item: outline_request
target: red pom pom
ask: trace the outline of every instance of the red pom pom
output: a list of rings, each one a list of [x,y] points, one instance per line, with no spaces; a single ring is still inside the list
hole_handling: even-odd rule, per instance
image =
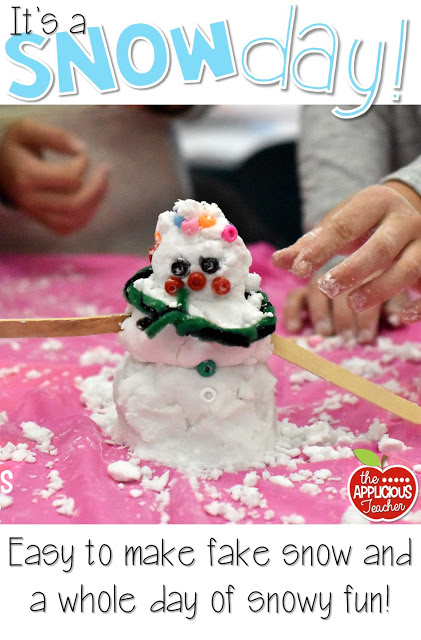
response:
[[[192,290],[197,291],[198,291],[204,288],[206,284],[206,278],[202,273],[198,272],[192,272],[188,278],[188,285]]]
[[[231,288],[231,285],[229,280],[223,277],[218,277],[213,280],[212,284],[212,288],[214,292],[218,295],[225,295],[229,293]]]
[[[183,285],[181,278],[175,277],[173,276],[169,278],[166,281],[164,286],[165,290],[169,295],[176,296],[178,291]]]

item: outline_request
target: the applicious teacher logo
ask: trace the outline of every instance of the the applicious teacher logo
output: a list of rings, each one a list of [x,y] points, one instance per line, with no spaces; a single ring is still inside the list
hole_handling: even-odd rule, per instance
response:
[[[414,504],[418,494],[418,480],[412,471],[403,465],[392,465],[385,468],[387,456],[383,456],[381,460],[374,452],[364,449],[355,449],[354,454],[365,466],[357,468],[351,475],[348,482],[348,493],[351,503],[358,512],[367,519],[374,521],[386,521],[390,522],[401,518],[409,512]]]

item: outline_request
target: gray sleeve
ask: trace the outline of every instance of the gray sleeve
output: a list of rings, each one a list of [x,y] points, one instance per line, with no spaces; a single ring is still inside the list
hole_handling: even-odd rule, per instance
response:
[[[417,192],[421,197],[421,155],[412,162],[406,166],[401,168],[398,170],[391,173],[382,179],[381,182],[383,183],[389,180],[397,180],[405,183]]]
[[[303,225],[306,231],[313,227],[335,206],[347,197],[367,186],[380,182],[392,169],[390,165],[392,137],[390,131],[392,125],[389,107],[375,106],[362,116],[347,120],[339,119],[331,113],[332,106],[305,106],[302,111],[302,123],[299,147],[299,172],[303,213]]]

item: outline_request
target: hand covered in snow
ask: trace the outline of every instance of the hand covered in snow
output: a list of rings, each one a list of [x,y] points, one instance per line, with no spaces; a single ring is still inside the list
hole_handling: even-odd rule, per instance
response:
[[[336,254],[350,255],[341,263],[324,274],[317,282],[318,287],[328,298],[335,299],[341,294],[347,293],[346,302],[351,311],[361,313],[381,304],[410,287],[421,291],[421,198],[412,188],[398,181],[391,181],[383,185],[371,186],[353,195],[330,212],[313,230],[306,234],[293,245],[274,254],[273,261],[278,268],[291,270],[293,274],[301,278],[310,277]],[[400,315],[402,321],[408,323],[421,320],[421,300],[407,303]]]
[[[14,122],[6,129],[0,149],[0,191],[12,204],[50,229],[61,235],[72,233],[84,227],[93,216],[106,193],[108,185],[108,167],[104,165],[100,166],[88,176],[89,157],[82,142],[64,130],[32,119],[23,119]],[[43,152],[48,149],[57,152],[64,157],[58,161],[47,161],[43,156]]]
[[[320,290],[317,284],[318,277],[316,275],[307,286],[297,288],[290,292],[286,300],[283,311],[283,317],[286,330],[293,334],[301,331],[307,316],[317,335],[328,336],[335,334],[341,335],[345,340],[353,339],[362,344],[372,342],[376,337],[380,320],[382,316],[389,325],[396,327],[401,325],[400,314],[402,310],[409,301],[409,297],[406,291],[400,293],[381,305],[376,305],[358,314],[354,312],[347,306],[346,295],[339,295],[333,301],[326,297]]]

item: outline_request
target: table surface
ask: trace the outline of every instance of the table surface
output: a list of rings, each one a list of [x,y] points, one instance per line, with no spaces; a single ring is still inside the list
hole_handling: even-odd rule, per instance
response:
[[[130,459],[129,450],[109,443],[81,399],[80,382],[98,374],[105,367],[114,367],[122,352],[113,334],[75,338],[0,340],[0,460],[0,472],[11,468],[14,478],[14,486],[10,496],[0,496],[0,521],[4,523],[290,523],[348,523],[365,521],[353,511],[346,494],[348,476],[359,464],[352,452],[352,448],[365,447],[379,453],[378,442],[363,436],[376,419],[385,425],[381,449],[388,452],[388,464],[403,464],[421,471],[421,428],[397,418],[318,379],[311,380],[293,365],[274,357],[269,362],[278,380],[277,399],[280,422],[296,439],[290,443],[297,449],[284,459],[288,463],[248,472],[224,473],[218,478],[190,478],[181,472],[147,461],[140,461],[145,473],[140,480],[122,484],[112,479],[106,469],[111,462]],[[121,292],[123,283],[147,261],[134,256],[6,256],[0,258],[0,317],[7,318],[80,316],[124,312],[125,304]],[[420,325],[389,332],[383,331],[379,344],[366,347],[341,344],[335,339],[309,341],[310,345],[333,361],[345,364],[417,402],[420,384],[419,367],[421,352],[417,345],[421,330]],[[252,247],[253,269],[263,276],[262,286],[279,312],[287,291],[297,284],[292,275],[280,273],[270,263],[271,247],[259,244]],[[33,422],[52,431],[54,435],[47,450],[24,436],[21,424]],[[409,515],[397,522],[421,522],[421,503],[418,499]],[[35,462],[5,460],[15,447]]]

